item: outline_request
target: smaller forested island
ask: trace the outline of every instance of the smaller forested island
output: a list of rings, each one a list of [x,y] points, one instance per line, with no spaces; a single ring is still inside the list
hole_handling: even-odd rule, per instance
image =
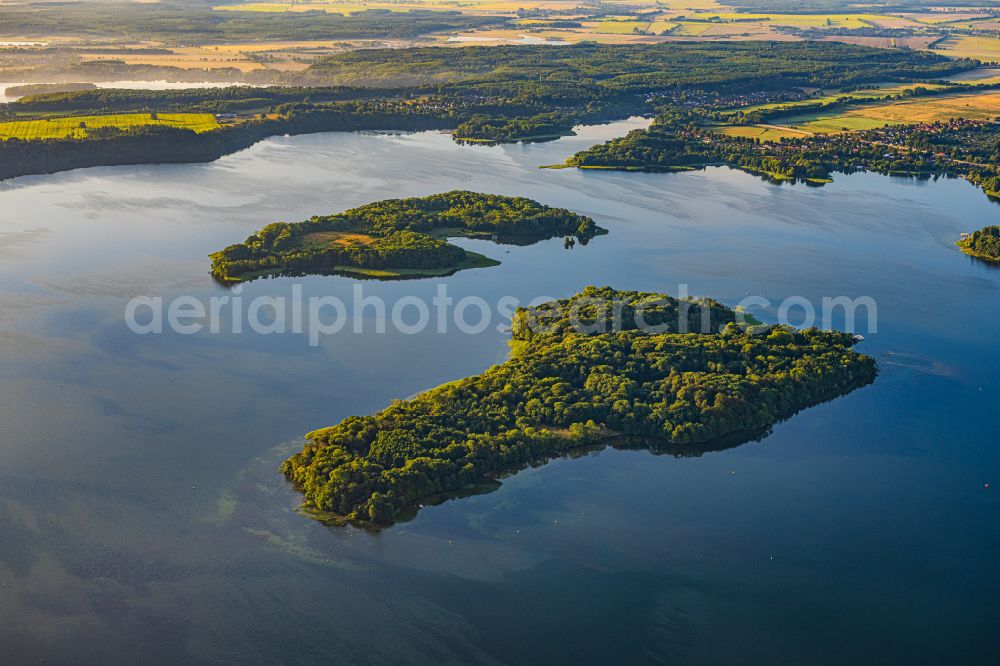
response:
[[[565,237],[568,244],[585,244],[596,235],[608,233],[590,218],[564,209],[549,207],[529,199],[464,191],[452,191],[419,198],[395,199],[376,202],[329,216],[317,216],[300,223],[279,222],[268,225],[242,243],[233,245],[211,255],[213,275],[222,282],[241,282],[264,276],[315,274],[348,274],[362,277],[386,279],[443,276],[463,269],[496,265],[500,262],[449,243],[447,237],[472,237],[513,244],[527,244],[550,238]]]
[[[398,519],[402,511],[453,493],[460,493],[517,468],[587,446],[614,442],[693,455],[727,441],[729,446],[759,434],[784,417],[872,381],[877,373],[874,359],[851,350],[855,338],[847,333],[737,324],[736,312],[713,300],[676,299],[660,294],[590,287],[571,298],[517,311],[512,323],[513,349],[510,359],[476,376],[445,384],[368,416],[350,416],[334,426],[309,433],[303,450],[282,463],[282,472],[305,497],[304,508],[324,519],[386,525]]]
[[[987,226],[960,239],[957,244],[965,253],[977,258],[993,262],[1000,262],[1000,226]]]

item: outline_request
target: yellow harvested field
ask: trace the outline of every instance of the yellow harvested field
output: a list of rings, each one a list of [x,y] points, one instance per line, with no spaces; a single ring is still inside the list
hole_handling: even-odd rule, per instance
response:
[[[351,14],[373,9],[406,12],[413,10],[439,10],[460,11],[466,13],[514,13],[519,9],[569,10],[584,6],[584,2],[571,0],[528,0],[523,2],[490,0],[464,0],[460,2],[453,0],[434,0],[426,2],[415,0],[401,2],[355,1],[331,0],[330,2],[282,3],[254,3],[219,5],[212,8],[217,11],[249,11],[274,13],[320,11],[331,13]]]
[[[711,25],[698,36],[704,38],[733,38],[742,36],[753,37],[759,39],[780,39],[782,35],[774,27],[762,22],[755,23],[738,23],[716,24]]]
[[[928,24],[932,25],[937,24],[971,20],[979,18],[983,18],[983,14],[975,12],[969,12],[965,13],[957,12],[914,12],[910,13],[902,13],[899,15],[919,23]]]
[[[170,48],[170,53],[104,54],[84,54],[84,59],[92,61],[101,60],[122,61],[131,65],[145,65],[177,67],[191,69],[212,69],[233,68],[243,71],[253,71],[267,68],[283,70],[301,68],[301,64],[292,59],[320,55],[328,52],[345,48],[346,41],[326,40],[310,40],[306,41],[279,41],[175,47]],[[267,65],[255,61],[255,56],[267,55]]]
[[[585,24],[583,29],[577,29],[532,31],[503,29],[483,30],[461,33],[445,38],[447,43],[453,45],[463,45],[474,44],[481,45],[542,43],[547,41],[551,43],[577,43],[583,41],[589,41],[601,43],[644,43],[666,41],[665,37],[627,32],[615,33],[600,33],[593,30],[597,23]]]
[[[267,52],[290,51],[329,48],[337,46],[340,42],[333,40],[303,40],[299,41],[280,41],[246,42],[230,44],[207,45],[199,47],[205,51],[212,52],[238,54],[246,52]]]
[[[150,114],[129,114],[90,116],[82,116],[36,120],[1,122],[0,127],[0,139],[18,138],[23,139],[42,139],[71,137],[82,138],[86,136],[88,130],[104,127],[115,127],[121,129],[151,125],[171,126],[202,132],[216,129],[220,126],[212,114],[159,114],[155,120]]]
[[[822,41],[831,41],[880,48],[908,48],[916,50],[927,50],[929,45],[938,37],[932,35],[924,35],[906,36],[895,38],[871,36],[845,35],[831,35],[822,37]]]
[[[974,70],[962,72],[946,78],[950,81],[965,84],[989,84],[1000,83],[1000,68],[979,68]]]
[[[864,20],[879,28],[894,28],[917,27],[921,27],[920,23],[914,20],[900,16],[886,15],[865,15]]]
[[[956,118],[975,120],[992,120],[1000,117],[1000,90],[981,93],[919,98],[856,108],[833,114],[806,114],[780,120],[781,125],[816,133],[834,133],[853,130],[874,128],[892,124],[907,124],[940,121]]]
[[[703,11],[723,10],[721,4],[715,0],[658,0],[657,5],[669,11],[684,13],[691,13],[692,10]]]
[[[651,23],[648,29],[651,33],[659,35],[674,29],[679,25],[675,22],[658,20]]]
[[[730,136],[746,137],[758,139],[761,141],[777,141],[783,138],[793,138],[807,136],[811,135],[811,132],[757,125],[751,125],[747,126],[727,126],[721,127],[716,130],[718,133]]]
[[[169,54],[115,54],[111,55],[97,54],[86,54],[83,59],[90,61],[108,60],[113,61],[121,61],[131,65],[145,65],[166,66],[183,68],[210,69],[233,68],[243,71],[263,70],[265,66],[251,60],[244,54],[225,51],[212,47],[200,47],[183,47],[173,48]]]
[[[672,34],[676,36],[699,36],[710,28],[713,24],[705,23],[680,22]]]
[[[984,20],[966,23],[964,24],[949,24],[949,28],[958,28],[970,30],[981,31],[996,32],[1000,31],[1000,21],[994,19],[990,20]]]
[[[844,97],[849,97],[855,99],[870,99],[903,93],[916,87],[921,87],[929,89],[939,89],[946,86],[939,83],[922,82],[910,83],[887,82],[870,84],[878,87],[871,89],[863,89],[844,92],[836,90],[824,91],[824,94],[795,101],[775,102],[742,107],[735,109],[747,113],[762,110],[785,109],[792,109],[796,107],[812,105],[818,103],[830,103]]]
[[[385,10],[397,12],[405,12],[416,9],[456,10],[456,6],[445,3],[422,3],[418,2],[394,4],[375,2],[356,2],[352,3],[340,2],[312,2],[310,3],[254,3],[230,5],[223,5],[212,7],[217,11],[242,11],[272,13],[278,13],[320,11],[330,13],[351,14],[372,9]]]
[[[645,32],[650,27],[650,22],[632,21],[599,21],[594,28],[594,33],[605,34],[633,34]]]
[[[692,16],[706,20],[715,18],[723,22],[751,22],[760,21],[777,26],[788,26],[804,28],[815,27],[859,28],[872,27],[871,21],[882,20],[884,16],[872,14],[787,14],[769,13],[704,12]]]
[[[934,51],[952,57],[967,57],[989,62],[995,62],[1000,61],[1000,39],[989,37],[956,36],[946,38],[934,46]]]

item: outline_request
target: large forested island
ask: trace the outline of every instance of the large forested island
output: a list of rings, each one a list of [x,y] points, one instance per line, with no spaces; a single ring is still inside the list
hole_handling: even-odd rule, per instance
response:
[[[607,232],[591,219],[564,209],[549,207],[523,197],[510,197],[465,191],[453,191],[425,197],[379,201],[333,215],[317,216],[300,223],[279,222],[268,225],[242,243],[233,245],[211,255],[213,276],[224,282],[239,282],[267,275],[338,274],[387,279],[446,275],[462,269],[496,265],[496,261],[449,243],[446,238],[460,236],[482,238],[504,243],[523,244],[564,236],[570,244],[586,243],[595,236]]]
[[[541,461],[572,449],[624,437],[639,438],[648,447],[675,445],[693,453],[721,439],[757,435],[783,417],[874,380],[875,361],[852,350],[853,337],[844,333],[761,326],[739,327],[735,312],[714,301],[677,300],[664,295],[590,287],[574,297],[517,312],[513,325],[514,350],[509,360],[478,375],[441,386],[369,416],[353,416],[332,427],[310,433],[305,448],[282,464],[283,473],[305,496],[305,507],[341,520],[388,525],[404,510],[443,493],[455,492],[528,463]]]
[[[987,226],[960,239],[957,244],[965,253],[977,258],[993,262],[1000,262],[1000,226]]]

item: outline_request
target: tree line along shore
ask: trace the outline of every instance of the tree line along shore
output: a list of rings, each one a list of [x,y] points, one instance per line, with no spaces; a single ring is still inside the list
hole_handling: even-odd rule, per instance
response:
[[[576,124],[615,120],[638,114],[649,115],[678,97],[710,96],[716,105],[763,93],[780,100],[805,87],[840,87],[888,80],[917,81],[939,78],[975,67],[975,61],[953,60],[922,52],[890,51],[839,44],[734,42],[601,45],[378,49],[339,54],[315,62],[308,70],[315,80],[329,80],[329,72],[370,71],[421,78],[440,77],[440,82],[372,89],[347,86],[248,88],[166,91],[98,89],[35,94],[4,106],[6,122],[100,114],[214,113],[220,127],[199,133],[155,124],[81,131],[72,137],[39,140],[14,137],[0,142],[0,178],[102,165],[211,161],[273,135],[356,130],[450,130],[457,139],[476,142],[504,142],[556,137],[570,132]]]

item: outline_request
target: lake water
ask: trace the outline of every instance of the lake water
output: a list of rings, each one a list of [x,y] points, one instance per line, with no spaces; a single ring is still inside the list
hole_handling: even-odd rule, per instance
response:
[[[857,173],[820,188],[769,184],[745,173],[720,168],[690,174],[642,174],[536,169],[643,123],[635,119],[548,143],[497,147],[456,146],[446,134],[324,134],[271,139],[210,164],[97,168],[0,182],[0,636],[4,663],[481,663],[989,663],[997,656],[1000,589],[1000,439],[995,410],[1000,393],[1000,271],[963,255],[952,245],[960,233],[998,221],[1000,209],[964,180],[921,182]],[[611,233],[567,252],[560,238],[523,248],[459,241],[504,263],[442,279],[362,283],[364,293],[395,302],[409,294],[429,300],[443,283],[451,296],[565,297],[588,284],[709,295],[733,305],[749,294],[771,299],[871,296],[878,304],[877,328],[860,347],[880,361],[875,384],[792,417],[760,441],[701,456],[679,457],[609,449],[519,472],[494,492],[426,508],[413,520],[378,533],[325,526],[295,513],[299,499],[276,470],[304,433],[504,360],[507,336],[493,326],[479,334],[340,333],[311,348],[305,335],[197,334],[133,335],[124,324],[125,303],[135,295],[213,297],[227,293],[210,279],[206,255],[275,220],[295,221],[384,198],[423,195],[459,188],[523,196],[590,215]],[[305,296],[337,295],[349,302],[357,282],[340,276],[254,281],[241,294],[287,296],[298,281]]]

